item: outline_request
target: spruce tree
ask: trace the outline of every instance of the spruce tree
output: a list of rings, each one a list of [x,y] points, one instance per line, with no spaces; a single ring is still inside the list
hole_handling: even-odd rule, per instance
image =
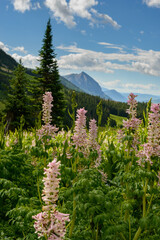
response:
[[[52,123],[58,125],[56,126],[62,127],[63,121],[65,104],[64,97],[63,88],[60,81],[58,67],[56,57],[52,43],[52,30],[50,20],[50,18],[47,23],[47,25],[43,41],[43,44],[39,54],[40,58],[40,67],[37,68],[37,72],[39,81],[41,83],[41,87],[42,93],[43,94],[47,91],[51,91],[52,93],[53,98],[52,119]]]
[[[27,121],[28,114],[28,110],[27,109],[28,105],[27,94],[27,81],[25,71],[25,69],[20,61],[13,73],[13,77],[10,80],[10,86],[8,91],[7,102],[6,110],[7,114],[7,119],[9,127],[9,128],[13,130],[14,128],[18,127],[20,123],[20,119],[22,114]]]

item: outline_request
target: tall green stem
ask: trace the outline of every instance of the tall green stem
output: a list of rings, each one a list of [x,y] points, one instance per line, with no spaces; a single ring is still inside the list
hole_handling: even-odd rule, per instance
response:
[[[148,183],[148,179],[146,179],[145,184],[143,181],[143,193],[144,191],[142,200],[143,202],[142,201],[143,207],[143,211],[142,216],[145,217],[146,217],[147,213],[148,215],[149,209],[152,201],[152,197],[150,203],[150,204],[146,212],[146,195]],[[141,227],[139,227],[135,235],[133,240],[137,240],[139,236],[140,235],[142,230]],[[147,170],[150,171],[150,165],[148,162]]]
[[[131,226],[130,215],[129,218],[129,240],[131,240]]]
[[[39,178],[37,176],[37,188],[39,200],[41,204],[42,207],[42,201],[39,187]]]
[[[140,235],[142,230],[141,227],[139,227],[133,239],[133,240],[137,240],[139,238],[139,234]]]
[[[98,240],[98,224],[97,222],[97,226],[96,235],[96,240]]]
[[[76,217],[76,206],[75,195],[75,191],[73,194],[73,213],[71,225],[69,233],[69,238],[71,238],[72,237],[72,233],[74,228]]]

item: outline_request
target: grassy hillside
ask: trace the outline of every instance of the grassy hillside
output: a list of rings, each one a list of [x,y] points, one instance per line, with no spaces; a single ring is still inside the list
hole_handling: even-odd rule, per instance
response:
[[[115,115],[111,114],[110,113],[110,118],[116,121],[117,125],[118,126],[122,126],[123,124],[123,120],[127,120],[127,118],[125,117]]]

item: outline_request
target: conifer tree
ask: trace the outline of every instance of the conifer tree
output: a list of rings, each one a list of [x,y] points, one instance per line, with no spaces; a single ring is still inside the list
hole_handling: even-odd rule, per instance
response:
[[[53,105],[52,114],[53,124],[55,124],[60,127],[62,126],[64,113],[65,104],[64,97],[63,88],[60,81],[59,76],[59,74],[57,62],[52,43],[52,30],[50,20],[50,18],[47,23],[47,25],[43,41],[43,44],[39,54],[40,58],[40,67],[37,68],[37,72],[39,81],[41,84],[42,95],[43,94],[47,91],[53,92],[52,93],[53,99]]]
[[[20,61],[13,73],[13,76],[10,81],[10,85],[8,93],[7,104],[6,110],[7,114],[7,120],[9,124],[11,129],[13,129],[19,126],[21,116],[23,115],[26,120],[27,118],[28,112],[27,108],[28,103],[27,98],[27,81],[25,73],[25,69],[22,64],[21,59]]]

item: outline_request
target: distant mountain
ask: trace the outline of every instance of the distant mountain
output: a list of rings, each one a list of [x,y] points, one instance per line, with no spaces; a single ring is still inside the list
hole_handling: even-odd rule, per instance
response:
[[[60,80],[63,86],[65,86],[65,87],[75,91],[82,92],[83,92],[81,89],[69,81],[65,78],[61,76],[60,75]]]
[[[160,96],[155,95],[151,94],[143,94],[139,93],[135,93],[133,94],[137,95],[136,100],[139,102],[148,102],[152,97],[152,102],[155,103],[160,103]],[[123,96],[127,98],[129,94],[130,93],[122,93]]]
[[[113,100],[115,101],[122,102],[127,102],[127,98],[117,91],[113,89],[111,90],[104,88],[102,88],[103,92]]]
[[[0,51],[0,68],[2,71],[13,70],[14,70],[14,69],[17,65],[18,64],[11,56],[6,53],[1,48]]]
[[[94,79],[84,72],[79,73],[81,74],[73,74],[65,75],[64,77],[68,80],[73,84],[80,88],[81,89],[85,92],[91,95],[98,96],[105,99],[110,99],[102,90],[100,86]]]

